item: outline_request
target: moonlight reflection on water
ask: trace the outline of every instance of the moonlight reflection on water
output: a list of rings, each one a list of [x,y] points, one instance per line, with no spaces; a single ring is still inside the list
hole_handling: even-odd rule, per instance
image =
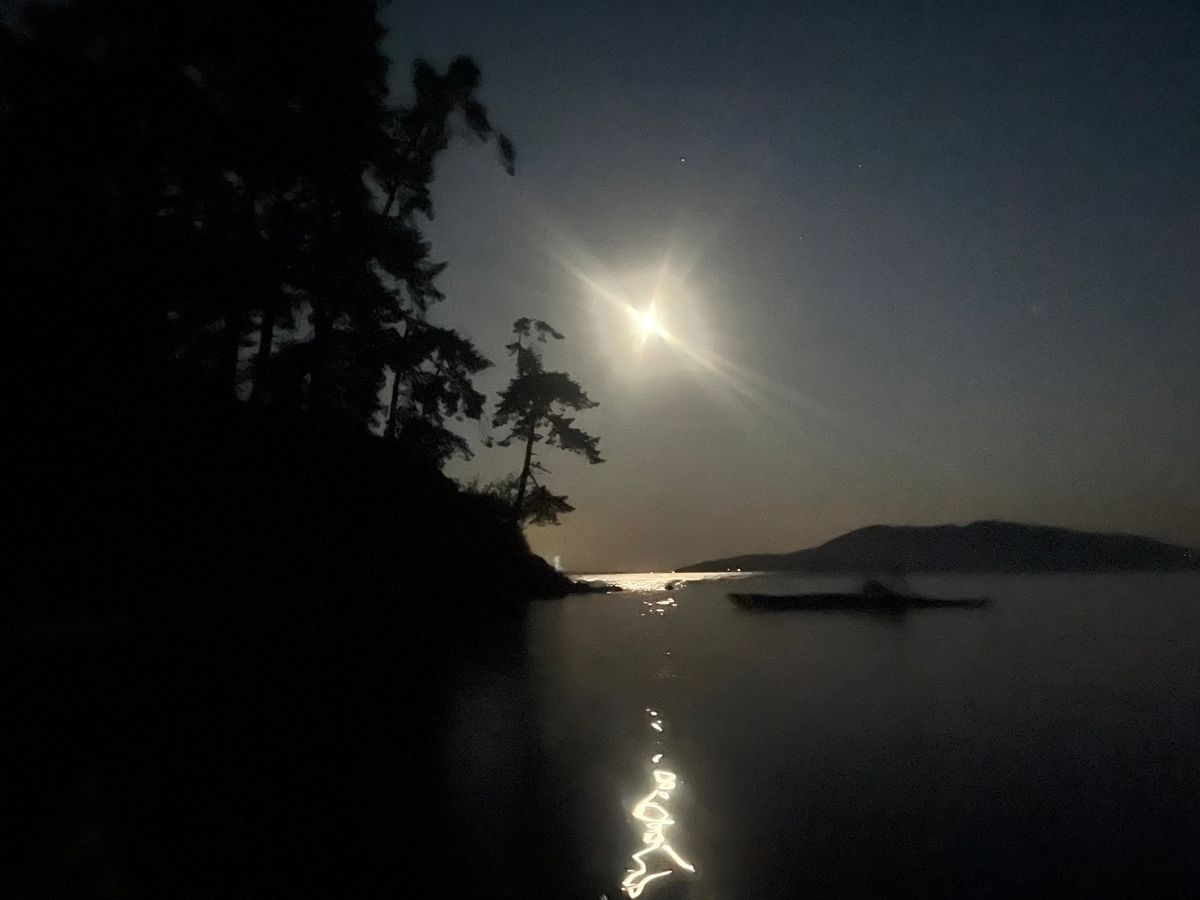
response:
[[[651,882],[668,876],[679,870],[694,874],[696,868],[678,853],[669,841],[668,832],[677,823],[667,804],[678,787],[679,778],[676,772],[661,765],[664,758],[664,723],[658,709],[648,707],[644,710],[649,718],[649,726],[656,734],[655,751],[649,760],[654,767],[651,771],[652,786],[649,791],[636,802],[630,811],[632,818],[642,826],[641,848],[631,854],[632,864],[621,883],[622,891],[632,898],[638,898]],[[663,600],[649,600],[643,601],[651,612],[664,616],[667,609],[678,605],[672,596]]]
[[[670,875],[675,870],[670,867],[651,872],[651,865],[665,865],[664,859],[690,873],[695,871],[694,866],[682,858],[667,841],[667,830],[676,823],[670,812],[660,801],[669,801],[671,794],[677,787],[677,774],[667,769],[656,769],[651,773],[655,785],[632,809],[633,818],[644,824],[642,839],[644,847],[631,855],[636,867],[629,871],[622,883],[623,890],[632,898],[638,898],[650,881]],[[648,865],[646,859],[660,853],[660,858],[654,860]],[[654,758],[661,759],[663,754],[656,754]]]

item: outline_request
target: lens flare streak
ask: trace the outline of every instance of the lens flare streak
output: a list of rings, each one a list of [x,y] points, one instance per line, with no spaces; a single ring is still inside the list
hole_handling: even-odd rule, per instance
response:
[[[977,487],[976,477],[942,455],[889,432],[883,442],[876,426],[868,420],[837,412],[797,386],[781,384],[718,353],[691,330],[667,329],[664,325],[662,302],[667,281],[680,282],[686,273],[671,273],[665,259],[658,273],[658,283],[647,304],[639,297],[628,296],[617,281],[593,264],[594,275],[583,268],[583,263],[560,257],[559,262],[587,289],[589,295],[632,323],[638,357],[653,341],[707,374],[707,383],[722,394],[731,414],[751,420],[755,428],[768,428],[783,441],[802,437],[807,452],[838,468],[846,467],[842,445],[847,442],[872,449],[884,459],[892,459],[964,486]]]

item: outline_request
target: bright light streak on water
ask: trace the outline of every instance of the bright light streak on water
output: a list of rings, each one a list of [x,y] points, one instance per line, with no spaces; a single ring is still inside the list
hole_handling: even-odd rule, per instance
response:
[[[695,867],[680,856],[668,841],[667,830],[677,823],[667,808],[657,801],[669,801],[671,792],[677,788],[677,774],[667,769],[656,769],[651,773],[655,785],[631,810],[632,816],[644,825],[642,840],[644,847],[631,855],[634,865],[622,882],[622,888],[630,898],[638,898],[651,881],[671,875],[676,869],[669,867],[651,872],[651,866],[666,865],[667,861],[680,869],[694,874]],[[656,754],[655,760],[661,759],[663,754]]]
[[[694,873],[696,869],[674,849],[668,839],[668,830],[677,823],[667,805],[678,786],[678,776],[674,771],[659,766],[665,755],[661,750],[651,756],[653,786],[631,809],[631,816],[642,824],[641,848],[631,854],[632,865],[621,882],[622,889],[631,899],[639,897],[651,882],[667,877],[677,870]],[[649,727],[660,735],[664,734],[663,721],[657,709],[647,707],[643,709],[649,718]],[[662,615],[667,609],[678,607],[673,597],[653,602],[654,611]],[[661,747],[664,739],[660,738],[655,743]]]

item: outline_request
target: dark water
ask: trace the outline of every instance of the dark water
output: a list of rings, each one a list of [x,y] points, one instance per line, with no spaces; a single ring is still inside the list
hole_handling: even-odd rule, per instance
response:
[[[1200,575],[911,580],[912,589],[936,596],[994,596],[989,610],[926,610],[901,617],[838,613],[755,613],[731,605],[727,590],[839,590],[849,583],[763,579],[694,582],[666,592],[666,577],[627,577],[628,593],[581,596],[488,615],[478,597],[408,596],[402,605],[340,604],[239,617],[179,614],[96,627],[3,634],[0,747],[11,762],[0,793],[7,824],[0,897],[365,897],[662,898],[1200,896]]]
[[[757,613],[738,610],[724,598],[731,582],[692,582],[679,589],[580,597],[535,605],[524,627],[522,650],[463,678],[450,735],[456,783],[447,801],[461,819],[461,852],[522,895],[759,898],[814,896],[995,896],[1196,895],[1200,877],[1200,576],[1184,575],[910,578],[912,589],[939,596],[992,596],[991,609],[922,611],[899,618],[827,613]],[[782,592],[846,587],[845,581],[753,576],[735,589]],[[631,587],[662,585],[664,577],[627,577]]]

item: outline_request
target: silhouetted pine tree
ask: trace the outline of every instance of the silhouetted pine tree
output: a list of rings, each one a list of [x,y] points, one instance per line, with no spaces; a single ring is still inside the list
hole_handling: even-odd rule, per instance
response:
[[[545,371],[541,355],[532,342],[546,343],[547,337],[562,340],[563,336],[543,321],[521,318],[514,323],[513,331],[518,337],[505,348],[516,358],[517,374],[502,393],[493,421],[495,427],[508,427],[508,434],[493,443],[506,448],[514,442],[524,443],[525,451],[523,465],[517,478],[512,507],[520,520],[538,523],[557,523],[558,515],[573,510],[564,495],[555,495],[537,481],[534,471],[548,471],[536,457],[534,446],[539,443],[584,455],[592,465],[603,462],[598,449],[598,438],[574,426],[574,418],[566,413],[597,407],[577,382],[564,372]]]

